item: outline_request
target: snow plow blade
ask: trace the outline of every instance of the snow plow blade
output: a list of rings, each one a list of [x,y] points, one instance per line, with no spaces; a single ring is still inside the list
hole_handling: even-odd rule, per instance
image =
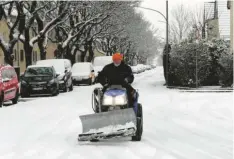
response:
[[[136,116],[134,111],[132,107],[128,109],[113,110],[111,111],[99,113],[80,116],[81,122],[82,122],[83,130],[82,134],[79,134],[78,139],[78,141],[89,141],[95,139],[107,139],[111,138],[120,137],[134,136],[136,131]]]

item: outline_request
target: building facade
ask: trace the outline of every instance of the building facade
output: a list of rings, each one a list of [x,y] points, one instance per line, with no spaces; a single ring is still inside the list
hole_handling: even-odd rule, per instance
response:
[[[14,56],[14,60],[13,65],[17,67],[20,67],[20,72],[22,73],[25,71],[26,67],[26,61],[24,49],[24,46],[22,42],[18,41],[15,45],[13,51]],[[0,20],[0,35],[7,43],[9,40],[9,28],[8,28],[6,20],[2,19],[3,20]],[[48,40],[48,42],[46,50],[46,59],[51,59],[55,58],[54,53],[54,52],[57,48],[57,44],[55,43],[50,42],[50,40]],[[32,56],[32,64],[35,64],[36,62],[36,61],[40,60],[40,51],[36,43],[33,47]],[[4,64],[4,54],[0,46],[0,64]],[[94,57],[98,56],[102,56],[106,54],[101,52],[100,52],[96,49],[94,49]],[[81,56],[79,52],[78,51],[76,58],[76,62],[80,62]],[[31,33],[30,32],[31,36],[32,37],[36,35],[32,32]],[[86,60],[89,54],[87,52],[85,59]],[[53,36],[55,35],[51,35],[49,36]]]
[[[26,67],[26,61],[25,57],[24,46],[22,42],[18,41],[15,45],[13,51],[14,56],[14,60],[13,65],[19,67],[20,67],[20,72],[22,73],[25,71]],[[2,35],[2,37],[7,43],[9,40],[9,29],[5,20],[0,20],[0,26],[1,30],[0,31],[0,35]],[[35,64],[37,60],[40,60],[40,52],[38,47],[36,43],[33,48],[32,55],[32,64]],[[49,42],[48,44],[47,51],[47,58],[53,58],[54,56],[54,50],[56,49],[56,45]],[[0,49],[0,64],[4,64],[4,54],[1,48]],[[32,36],[32,33],[31,34]]]
[[[233,25],[234,21],[234,18],[233,13],[234,15],[233,9],[234,11],[233,7],[234,9],[234,1],[232,0],[228,0],[227,4],[227,8],[230,10],[230,35],[231,37],[230,38],[231,50],[233,54],[234,41],[232,40],[234,40],[234,36],[233,32],[234,28],[234,23]]]
[[[206,26],[206,38],[209,40],[213,38],[220,38],[228,41],[231,40],[231,35],[230,30],[231,32],[230,25],[231,25],[230,20],[232,15],[231,14],[230,10],[227,9],[227,1],[213,0],[215,1],[205,2],[204,9],[204,19]]]

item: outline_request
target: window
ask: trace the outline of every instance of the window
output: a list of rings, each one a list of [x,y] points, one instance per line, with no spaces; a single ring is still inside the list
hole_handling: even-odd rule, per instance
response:
[[[24,51],[22,50],[20,50],[20,61],[24,61]]]
[[[8,70],[9,72],[9,77],[12,78],[16,76],[17,76],[15,70],[12,68]]]
[[[7,77],[7,73],[5,69],[3,69],[1,73],[2,79],[6,79]]]
[[[30,67],[32,68],[27,68],[26,72],[25,73],[25,77],[30,76],[38,75],[49,76],[53,76],[53,72],[54,73],[52,68],[50,67]]]
[[[16,74],[14,70],[12,69],[3,69],[2,72],[2,78],[5,79],[9,79],[13,78]]]

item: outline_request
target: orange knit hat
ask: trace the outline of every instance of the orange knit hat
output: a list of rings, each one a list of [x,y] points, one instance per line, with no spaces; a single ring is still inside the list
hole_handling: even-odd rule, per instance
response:
[[[114,61],[122,61],[123,59],[123,58],[122,54],[118,53],[114,53],[116,54],[113,54],[112,59]]]

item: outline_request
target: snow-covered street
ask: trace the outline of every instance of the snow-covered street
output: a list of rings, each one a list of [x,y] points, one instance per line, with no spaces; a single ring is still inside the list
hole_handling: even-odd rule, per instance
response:
[[[150,158],[155,159],[233,159],[233,106],[233,93],[195,93],[181,92],[178,90],[171,90],[163,86],[164,80],[162,67],[156,67],[158,68],[135,75],[135,81],[133,86],[139,90],[140,96],[140,102],[143,106],[144,126],[142,141],[138,142],[132,142],[130,138],[114,139],[107,141],[101,141],[96,143],[88,142],[77,142],[77,136],[82,130],[79,115],[94,113],[91,106],[91,93],[94,88],[101,85],[85,86],[75,87],[73,92],[65,93],[61,93],[56,97],[47,97],[24,99],[16,105],[7,106],[0,109],[0,159],[91,159],[95,158],[106,159],[142,159],[146,159]]]

